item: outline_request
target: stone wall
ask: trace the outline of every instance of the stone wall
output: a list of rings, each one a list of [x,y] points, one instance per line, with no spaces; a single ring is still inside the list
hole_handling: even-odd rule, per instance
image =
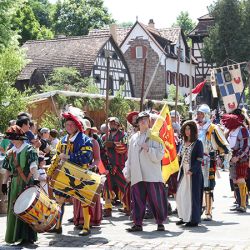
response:
[[[149,41],[141,38],[137,38],[129,42],[130,47],[128,49],[125,53],[124,56],[126,60],[131,74],[133,87],[134,89],[135,97],[141,97],[141,89],[143,74],[144,58],[137,59],[133,54],[133,49],[137,46],[145,46],[147,53],[147,63],[145,80],[145,84],[144,91],[145,91],[151,79],[159,60],[158,54],[150,47]],[[153,84],[152,84],[149,92],[147,98],[151,99],[160,100],[166,97],[166,88],[165,69],[163,65],[160,65],[155,76]]]

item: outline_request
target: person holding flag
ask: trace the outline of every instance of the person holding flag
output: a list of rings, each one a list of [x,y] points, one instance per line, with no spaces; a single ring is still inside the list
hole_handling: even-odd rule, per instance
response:
[[[131,195],[132,201],[131,210],[134,225],[126,230],[129,232],[143,231],[142,224],[146,207],[147,200],[149,204],[155,219],[158,226],[157,231],[164,231],[165,229],[163,224],[167,216],[167,199],[164,187],[161,169],[161,161],[164,155],[164,149],[162,144],[150,138],[150,114],[144,111],[138,114],[137,123],[139,127],[139,131],[132,136],[129,142],[128,158],[126,162],[126,172],[124,173],[127,181],[131,183]]]

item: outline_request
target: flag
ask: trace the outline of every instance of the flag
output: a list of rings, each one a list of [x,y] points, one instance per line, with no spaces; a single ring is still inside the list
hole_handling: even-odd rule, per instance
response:
[[[198,84],[197,85],[193,90],[192,88],[192,101],[194,101],[199,93],[200,93],[206,82],[206,80],[204,80],[204,81]],[[190,93],[185,99],[185,104],[189,104],[190,102]]]
[[[162,143],[164,146],[165,152],[164,156],[162,160],[162,175],[164,182],[165,183],[166,183],[170,176],[172,174],[178,171],[179,169],[179,165],[174,135],[174,131],[172,125],[169,109],[167,104],[165,104],[162,109],[159,116],[155,122],[151,130],[150,137],[152,139]]]
[[[236,65],[231,65],[215,69],[215,74],[217,82],[222,98],[225,108],[226,112],[229,113],[236,109],[237,108],[240,101],[241,95],[244,89],[244,86],[242,78],[240,66],[239,64],[234,64]],[[245,98],[243,94],[243,97],[241,101],[244,102]]]

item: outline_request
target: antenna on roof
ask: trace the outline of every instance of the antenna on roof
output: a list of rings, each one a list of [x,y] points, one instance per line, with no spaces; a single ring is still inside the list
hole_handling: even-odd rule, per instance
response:
[[[136,21],[138,21],[138,16],[136,16]]]

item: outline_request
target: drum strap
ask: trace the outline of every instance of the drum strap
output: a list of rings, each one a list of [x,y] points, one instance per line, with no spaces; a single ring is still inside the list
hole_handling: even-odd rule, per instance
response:
[[[31,171],[27,177],[25,175],[23,172],[23,171],[20,165],[18,165],[17,158],[16,159],[16,154],[13,152],[14,165],[19,175],[23,181],[27,184],[31,178],[32,176]]]

